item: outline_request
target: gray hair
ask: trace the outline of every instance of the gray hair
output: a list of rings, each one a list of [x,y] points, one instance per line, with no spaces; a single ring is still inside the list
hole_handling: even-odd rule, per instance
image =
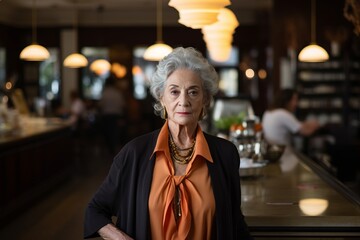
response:
[[[195,49],[191,47],[185,48],[179,47],[174,49],[171,53],[161,60],[157,66],[157,71],[152,75],[151,82],[150,91],[156,102],[154,105],[154,110],[156,115],[160,115],[161,111],[163,110],[163,106],[161,105],[160,100],[163,95],[167,79],[175,70],[180,69],[188,69],[193,71],[197,73],[201,79],[204,91],[204,96],[205,98],[204,105],[206,113],[211,104],[213,100],[213,96],[217,93],[218,89],[218,84],[219,78],[217,73],[214,68],[203,56],[200,52]]]

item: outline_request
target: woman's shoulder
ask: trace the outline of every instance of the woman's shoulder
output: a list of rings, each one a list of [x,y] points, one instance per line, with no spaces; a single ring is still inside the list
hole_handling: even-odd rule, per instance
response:
[[[116,162],[123,162],[128,160],[129,159],[133,160],[148,159],[151,155],[152,154],[156,144],[156,140],[159,133],[159,129],[154,131],[134,138],[124,145],[120,151],[115,157]]]

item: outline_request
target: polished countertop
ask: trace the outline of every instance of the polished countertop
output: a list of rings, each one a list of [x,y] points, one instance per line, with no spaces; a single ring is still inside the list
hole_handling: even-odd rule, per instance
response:
[[[16,128],[9,130],[5,132],[1,132],[0,137],[0,146],[3,146],[9,144],[41,135],[45,134],[50,133],[64,129],[70,129],[70,125],[68,122],[58,118],[48,118],[32,117],[28,117],[22,116],[19,120],[18,126]]]
[[[241,177],[242,205],[242,210],[250,229],[260,234],[278,231],[295,232],[318,232],[314,235],[319,235],[324,236],[325,232],[343,232],[347,236],[360,236],[360,207],[359,200],[345,186],[319,167],[310,159],[295,151],[287,148],[278,163],[268,163],[265,167],[261,168],[257,176],[253,176]]]

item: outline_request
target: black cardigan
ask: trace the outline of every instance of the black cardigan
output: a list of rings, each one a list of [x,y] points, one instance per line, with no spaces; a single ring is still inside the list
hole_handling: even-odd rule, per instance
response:
[[[88,205],[86,212],[84,226],[84,238],[90,238],[99,236],[97,232],[100,228],[112,222],[111,216],[117,216],[116,226],[123,231],[136,240],[151,239],[148,205],[148,200],[151,186],[153,170],[155,161],[155,155],[152,155],[159,134],[159,130],[147,134],[136,138],[124,146],[114,159],[108,175]],[[229,141],[204,133],[206,139],[213,159],[213,163],[206,161],[207,163],[215,199],[216,210],[215,219],[212,235],[212,239],[252,239],[250,235],[242,213],[240,207],[241,200],[240,191],[239,165],[240,161],[236,147]]]

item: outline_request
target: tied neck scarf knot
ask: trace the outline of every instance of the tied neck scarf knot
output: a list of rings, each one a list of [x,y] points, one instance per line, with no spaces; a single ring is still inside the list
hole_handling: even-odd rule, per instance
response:
[[[186,239],[190,231],[191,223],[191,214],[189,211],[189,201],[186,184],[191,184],[191,182],[187,180],[186,175],[182,176],[169,176],[168,181],[168,193],[166,198],[166,202],[163,220],[163,225],[165,233],[165,239]],[[178,234],[181,233],[181,236]]]

